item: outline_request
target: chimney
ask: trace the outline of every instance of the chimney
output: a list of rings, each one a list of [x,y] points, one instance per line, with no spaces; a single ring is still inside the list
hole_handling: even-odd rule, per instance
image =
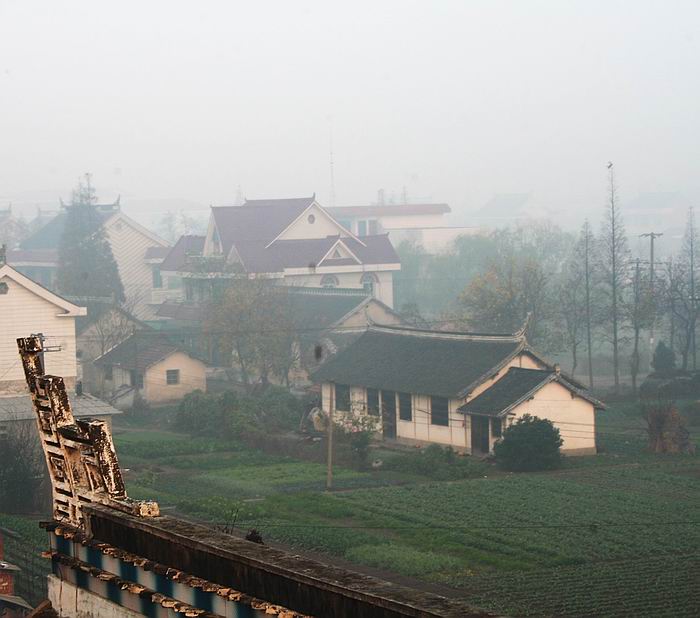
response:
[[[559,364],[557,362],[554,366],[554,370],[557,375],[560,375],[561,371],[561,368]]]

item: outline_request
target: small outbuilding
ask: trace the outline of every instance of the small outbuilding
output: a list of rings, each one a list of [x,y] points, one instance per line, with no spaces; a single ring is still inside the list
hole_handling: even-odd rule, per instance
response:
[[[313,377],[314,381],[321,384],[323,409],[338,415],[365,414],[376,416],[379,428],[384,438],[413,443],[436,443],[474,454],[488,454],[509,424],[525,414],[550,419],[559,430],[563,440],[562,451],[568,454],[592,454],[596,452],[595,429],[595,410],[604,406],[589,394],[583,385],[563,375],[558,368],[542,359],[528,344],[523,331],[513,334],[492,334],[436,331],[390,326],[372,326],[353,343],[323,364]]]
[[[193,390],[206,390],[206,364],[188,351],[177,346],[153,330],[152,332],[136,333],[95,360],[96,365],[102,367],[106,392],[111,392],[111,400],[117,405],[129,407],[137,396],[149,404],[158,404],[178,401]]]

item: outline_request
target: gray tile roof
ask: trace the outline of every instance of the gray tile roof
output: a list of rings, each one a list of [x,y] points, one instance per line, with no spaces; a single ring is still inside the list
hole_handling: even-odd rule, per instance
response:
[[[474,387],[525,348],[525,338],[515,335],[493,335],[428,331],[398,327],[371,327],[348,347],[324,363],[312,377],[315,382],[333,381],[337,383],[429,395],[456,397],[463,397]]]
[[[76,418],[109,416],[123,413],[100,399],[89,394],[78,396],[73,393],[68,393],[73,413]],[[17,396],[0,397],[0,422],[22,420],[35,419],[35,414],[29,394]]]
[[[159,332],[154,331],[146,334],[141,333],[133,335],[110,350],[96,360],[95,364],[117,366],[126,370],[133,370],[144,373],[148,368],[176,352],[185,351],[166,340]]]
[[[570,382],[558,372],[550,370],[539,370],[511,367],[506,374],[477,397],[460,407],[458,411],[467,414],[475,414],[491,416],[501,416],[528,398],[550,382],[557,382],[573,393],[585,399],[598,408],[604,408],[603,404],[595,399],[584,389],[579,388]]]
[[[160,271],[170,271],[175,272],[184,270],[188,255],[202,255],[206,237],[197,235],[183,235],[178,240],[174,246],[168,250],[167,254],[160,266]]]

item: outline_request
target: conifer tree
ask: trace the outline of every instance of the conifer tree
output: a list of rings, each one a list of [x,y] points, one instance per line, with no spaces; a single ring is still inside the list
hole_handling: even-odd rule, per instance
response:
[[[85,183],[81,180],[73,192],[70,204],[65,206],[65,225],[59,246],[59,264],[57,276],[58,290],[64,295],[82,298],[99,297],[112,299],[118,302],[124,301],[125,297],[116,262],[104,232],[103,219],[97,209],[95,192],[90,182],[90,174],[85,174]]]

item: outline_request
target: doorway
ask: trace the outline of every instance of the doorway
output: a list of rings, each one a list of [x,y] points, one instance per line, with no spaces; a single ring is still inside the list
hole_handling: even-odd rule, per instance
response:
[[[382,425],[383,437],[392,439],[396,438],[396,393],[393,391],[387,391],[381,390],[382,412]]]
[[[483,416],[471,415],[471,446],[472,454],[488,454],[490,449],[489,430],[489,417]]]

